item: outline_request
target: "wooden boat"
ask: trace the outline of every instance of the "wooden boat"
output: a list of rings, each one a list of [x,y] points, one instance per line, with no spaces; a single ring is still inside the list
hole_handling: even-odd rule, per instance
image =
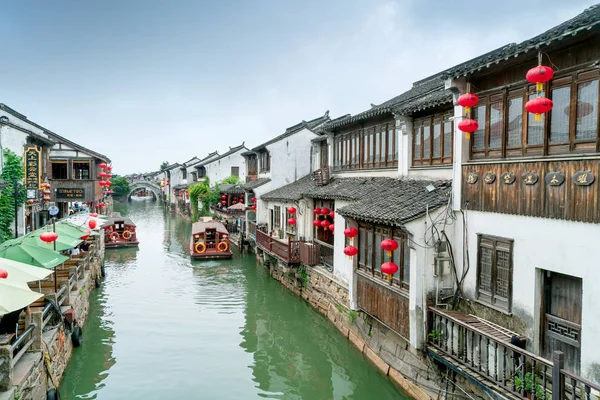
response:
[[[232,258],[232,253],[229,241],[229,234],[223,224],[209,218],[203,218],[202,220],[193,224],[192,229],[192,234],[190,240],[190,254],[193,259],[228,259]]]
[[[136,226],[129,218],[121,216],[120,213],[114,212],[111,217],[107,220],[103,226],[105,237],[105,247],[108,248],[129,247],[136,246],[140,243],[137,241]]]

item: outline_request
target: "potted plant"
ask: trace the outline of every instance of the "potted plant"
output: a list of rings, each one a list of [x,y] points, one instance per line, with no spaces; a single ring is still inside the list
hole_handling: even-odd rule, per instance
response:
[[[535,398],[541,400],[546,400],[546,394],[544,388],[539,384],[540,380],[536,378],[535,389],[533,383],[533,375],[531,372],[527,372],[523,378],[521,369],[516,374],[514,380],[515,386],[518,392],[521,392],[524,388],[524,392],[529,400],[533,391],[535,390]]]

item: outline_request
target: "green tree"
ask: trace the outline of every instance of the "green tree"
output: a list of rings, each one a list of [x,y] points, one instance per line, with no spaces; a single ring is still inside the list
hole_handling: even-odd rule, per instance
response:
[[[115,195],[121,196],[128,195],[130,191],[130,187],[129,183],[125,177],[119,177],[112,179],[112,183],[111,188],[114,192]]]
[[[237,184],[241,183],[240,177],[232,175],[219,182],[221,184]]]
[[[190,196],[190,202],[192,210],[192,221],[196,222],[200,216],[207,216],[211,215],[210,206],[219,202],[220,200],[220,194],[219,183],[215,184],[211,189],[208,177],[204,182],[200,182],[193,185],[188,188],[188,192]],[[202,209],[198,210],[198,203],[199,199],[202,203]]]
[[[0,193],[0,243],[12,237],[11,228],[14,218],[15,201],[20,205],[24,203],[26,198],[25,190],[21,187],[15,200],[14,181],[22,182],[24,175],[24,171],[22,158],[10,150],[6,149],[3,154],[4,158],[4,162],[2,171],[0,178],[8,184]]]
[[[165,170],[169,165],[169,162],[167,161],[165,161],[161,163],[160,168],[161,171]]]

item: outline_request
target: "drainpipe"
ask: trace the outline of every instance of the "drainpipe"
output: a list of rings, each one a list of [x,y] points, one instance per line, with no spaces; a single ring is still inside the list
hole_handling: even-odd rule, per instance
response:
[[[427,342],[427,309],[426,311],[427,303],[427,295],[426,272],[426,268],[428,264],[428,250],[425,246],[424,251],[425,254],[424,259],[424,264],[422,270],[422,304],[421,308],[422,312],[423,334],[422,336],[423,340],[423,350]],[[425,226],[425,233],[424,238],[425,240],[424,245],[426,246],[427,230],[427,223],[429,216],[429,207],[430,206],[426,205],[426,217],[424,222]]]

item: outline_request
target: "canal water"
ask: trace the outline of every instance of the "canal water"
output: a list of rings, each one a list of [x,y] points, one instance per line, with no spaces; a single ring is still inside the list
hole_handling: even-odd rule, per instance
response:
[[[236,253],[232,261],[190,261],[187,250],[191,224],[176,216],[164,212],[157,202],[133,202],[117,205],[116,210],[131,217],[138,227],[139,249],[116,249],[106,251],[106,280],[90,297],[90,312],[85,326],[83,346],[75,349],[60,388],[62,399],[259,399],[409,399],[383,376],[321,315],[270,277],[265,269],[257,263],[252,255],[242,257]]]

